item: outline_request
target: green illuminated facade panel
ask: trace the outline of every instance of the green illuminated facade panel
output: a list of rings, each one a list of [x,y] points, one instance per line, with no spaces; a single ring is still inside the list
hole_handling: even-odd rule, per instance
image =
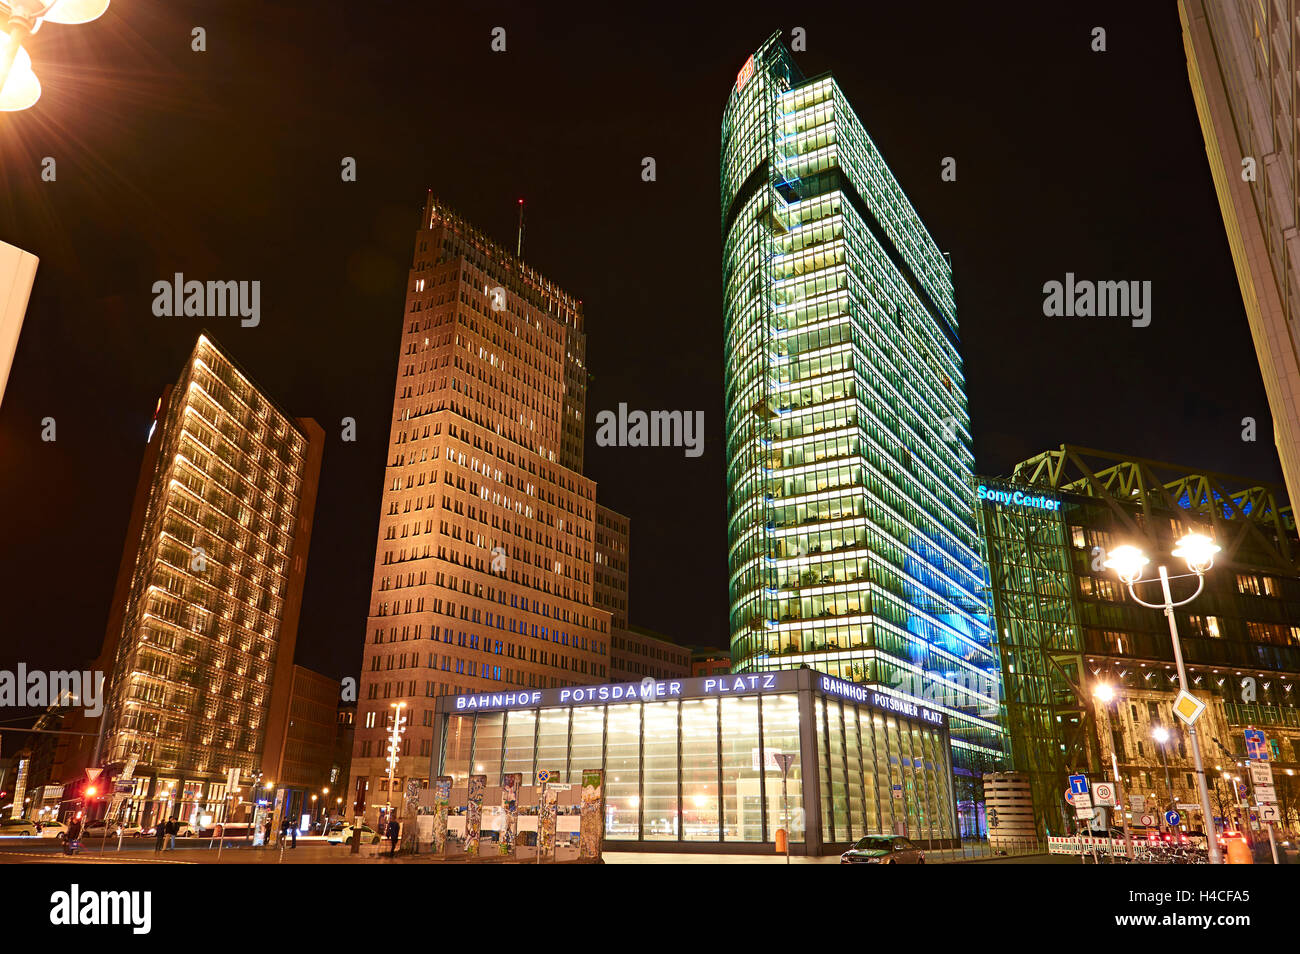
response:
[[[730,607],[733,667],[740,672],[807,666],[905,698],[940,705],[950,717],[956,770],[972,777],[994,766],[1004,751],[998,704],[998,670],[983,600],[984,573],[974,526],[970,479],[973,461],[950,268],[831,76],[803,79],[775,36],[756,52],[737,78],[723,115],[721,164]]]

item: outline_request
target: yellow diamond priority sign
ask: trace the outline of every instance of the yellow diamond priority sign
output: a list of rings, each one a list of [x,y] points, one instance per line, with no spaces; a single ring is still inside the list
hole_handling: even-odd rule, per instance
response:
[[[1188,726],[1192,726],[1204,712],[1207,705],[1185,690],[1180,690],[1173,704],[1173,710],[1175,715]]]

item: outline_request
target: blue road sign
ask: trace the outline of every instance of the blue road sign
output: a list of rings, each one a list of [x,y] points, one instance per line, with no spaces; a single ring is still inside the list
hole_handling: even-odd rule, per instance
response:
[[[1168,825],[1172,827],[1177,827],[1180,821],[1180,814],[1176,811],[1171,810],[1166,812],[1164,817]]]
[[[1247,728],[1244,732],[1247,758],[1251,760],[1265,761],[1270,758],[1265,735],[1261,730]]]
[[[1088,782],[1086,776],[1082,775],[1071,775],[1069,778],[1070,789],[1072,793],[1077,795],[1088,793]]]

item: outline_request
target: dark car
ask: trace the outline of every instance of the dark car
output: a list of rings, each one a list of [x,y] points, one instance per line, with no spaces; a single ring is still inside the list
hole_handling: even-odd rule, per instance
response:
[[[850,849],[841,855],[841,864],[925,864],[925,853],[907,838],[899,836],[867,836],[862,838]]]

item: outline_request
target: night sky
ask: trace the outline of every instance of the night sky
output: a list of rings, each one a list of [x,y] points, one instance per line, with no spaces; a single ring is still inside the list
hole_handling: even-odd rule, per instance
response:
[[[42,258],[0,420],[0,669],[81,667],[99,650],[153,405],[205,326],[267,392],[294,415],[315,417],[328,433],[296,661],[336,677],[357,673],[364,636],[408,264],[426,189],[511,247],[518,197],[529,203],[525,259],[585,302],[589,366],[587,473],[600,483],[599,500],[632,517],[631,620],[687,644],[727,643],[718,158],[721,112],[739,67],[771,31],[804,27],[809,49],[795,57],[806,76],[832,70],[941,249],[951,253],[979,471],[1001,475],[1020,459],[1067,442],[1279,481],[1271,423],[1190,93],[1175,4],[969,4],[726,5],[727,17],[701,5],[621,4],[578,7],[472,4],[137,0],[118,3],[90,26],[45,26],[29,45],[45,94],[33,110],[0,118],[0,237]],[[706,454],[691,460],[678,449],[596,448],[591,420],[622,401],[633,408],[705,411]],[[1153,323],[1043,317],[1043,284],[1070,271],[1080,278],[1152,281]],[[179,271],[196,280],[261,280],[261,326],[241,329],[237,319],[155,318],[150,285]],[[339,440],[342,417],[357,418],[357,443]],[[1107,29],[1107,53],[1090,51],[1092,27]],[[957,182],[940,181],[942,157],[957,159]],[[341,182],[340,161],[357,159],[358,182]],[[1244,416],[1258,420],[1258,442],[1240,440]],[[206,28],[207,52],[190,51],[192,27]],[[57,442],[41,442],[41,418],[56,418]],[[40,181],[43,156],[56,158],[57,182]],[[506,28],[507,52],[490,51],[494,26]],[[656,158],[657,182],[641,181],[644,156]]]

